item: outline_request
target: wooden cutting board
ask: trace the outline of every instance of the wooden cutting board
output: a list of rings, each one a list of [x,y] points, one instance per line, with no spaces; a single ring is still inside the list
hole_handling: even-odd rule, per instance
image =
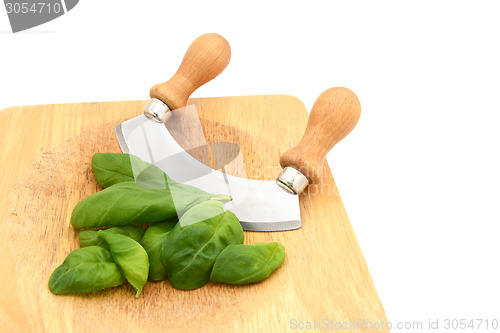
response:
[[[97,152],[120,152],[114,133],[114,125],[141,113],[147,101],[91,103],[11,107],[0,112],[0,159],[2,170],[0,189],[0,331],[43,332],[275,332],[297,331],[315,323],[331,329],[343,324],[350,331],[348,323],[363,319],[374,323],[388,321],[331,173],[322,181],[330,190],[321,193],[313,186],[299,197],[303,227],[297,230],[281,232],[245,232],[245,243],[279,241],[286,247],[286,262],[269,278],[260,283],[244,286],[209,284],[199,290],[185,291],[173,289],[167,281],[148,283],[140,297],[135,300],[133,288],[128,283],[119,287],[84,295],[56,296],[49,292],[47,285],[51,273],[78,244],[78,232],[70,226],[70,214],[78,201],[101,189],[94,179],[90,164],[92,155]],[[255,179],[274,179],[280,171],[279,155],[298,143],[305,129],[308,113],[302,102],[295,97],[276,95],[191,99],[197,108],[208,141],[225,141],[237,143],[241,149],[246,176]],[[351,331],[375,331],[366,326]]]

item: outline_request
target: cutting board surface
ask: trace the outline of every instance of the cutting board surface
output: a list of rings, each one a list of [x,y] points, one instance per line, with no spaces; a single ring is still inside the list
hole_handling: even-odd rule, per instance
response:
[[[192,332],[286,332],[321,324],[330,330],[341,324],[363,319],[373,322],[387,321],[384,311],[334,181],[329,170],[320,184],[310,187],[300,198],[302,229],[283,232],[245,232],[245,243],[279,241],[286,247],[286,262],[271,276],[260,283],[244,286],[234,286],[211,283],[198,290],[184,291],[173,289],[167,281],[148,282],[139,298],[135,300],[133,288],[126,283],[119,287],[82,295],[56,296],[49,292],[47,285],[51,273],[78,244],[78,233],[69,223],[72,210],[78,201],[101,189],[94,179],[90,164],[92,155],[97,152],[120,152],[114,133],[114,125],[140,114],[148,101],[116,102],[13,107],[0,111],[0,160],[2,167],[0,193],[0,331],[21,332]],[[232,142],[240,145],[246,178],[272,180],[279,174],[279,155],[298,143],[306,126],[308,114],[302,102],[295,97],[276,95],[190,99],[196,105],[207,140],[213,142]],[[226,172],[241,176],[242,167],[234,166]],[[374,330],[360,327],[357,332]]]

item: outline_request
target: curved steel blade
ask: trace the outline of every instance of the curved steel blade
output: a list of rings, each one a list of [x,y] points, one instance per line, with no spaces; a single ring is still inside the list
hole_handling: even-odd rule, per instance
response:
[[[200,162],[187,153],[174,139],[164,124],[155,122],[141,115],[116,126],[115,130],[119,144],[123,152],[133,154],[148,162],[158,166],[174,180],[181,183],[195,186],[210,193],[231,195],[233,200],[224,206],[236,214],[245,230],[266,231],[286,230],[295,229],[301,227],[298,196],[290,195],[278,187],[274,181],[253,180],[231,176],[213,169]]]

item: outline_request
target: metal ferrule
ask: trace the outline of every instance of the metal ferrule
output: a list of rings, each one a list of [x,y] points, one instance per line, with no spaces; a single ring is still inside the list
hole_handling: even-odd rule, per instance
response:
[[[308,186],[309,182],[307,178],[299,171],[292,167],[285,167],[275,182],[279,185],[278,186],[287,192],[294,195],[299,194]]]
[[[165,117],[170,110],[170,108],[164,103],[160,100],[155,98],[152,98],[145,108],[144,113],[145,116],[156,121],[160,123],[162,123]]]

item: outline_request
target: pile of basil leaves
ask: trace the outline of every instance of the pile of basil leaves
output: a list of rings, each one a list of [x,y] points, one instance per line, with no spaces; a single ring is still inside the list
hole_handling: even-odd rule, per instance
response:
[[[71,225],[77,229],[95,229],[81,231],[79,235],[80,248],[71,252],[60,266],[53,271],[48,284],[50,291],[55,294],[61,294],[96,291],[121,285],[127,280],[136,290],[136,298],[140,295],[148,280],[155,281],[168,279],[173,287],[180,289],[197,289],[211,281],[232,284],[245,284],[257,282],[266,278],[284,262],[285,252],[283,245],[275,242],[244,245],[244,233],[237,217],[231,212],[224,209],[224,203],[232,200],[229,196],[211,194],[189,185],[177,183],[155,166],[129,154],[97,153],[92,157],[92,168],[97,181],[104,189],[87,197],[76,205],[71,215]],[[151,225],[146,230],[143,225]]]

